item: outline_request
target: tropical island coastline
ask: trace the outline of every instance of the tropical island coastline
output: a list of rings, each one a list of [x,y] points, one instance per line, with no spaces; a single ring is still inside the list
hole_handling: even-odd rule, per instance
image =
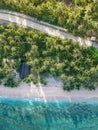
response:
[[[1,0],[0,3],[0,130],[68,130],[98,130],[98,4],[97,0],[18,0]]]

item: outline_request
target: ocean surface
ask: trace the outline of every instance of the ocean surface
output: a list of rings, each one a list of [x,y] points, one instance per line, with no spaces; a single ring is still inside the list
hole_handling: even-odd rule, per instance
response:
[[[44,103],[46,102],[44,102],[35,100],[22,100],[16,99],[0,98],[0,130],[98,130],[98,102],[93,101],[89,102],[91,101],[66,102],[62,101],[58,102],[53,101]]]

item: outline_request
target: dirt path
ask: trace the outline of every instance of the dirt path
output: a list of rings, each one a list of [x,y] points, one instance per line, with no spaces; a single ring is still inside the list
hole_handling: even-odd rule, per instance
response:
[[[85,45],[90,46],[92,45],[92,42],[79,37],[76,37],[72,35],[67,32],[67,29],[65,29],[61,27],[55,26],[45,22],[41,21],[38,20],[29,16],[22,14],[10,11],[2,10],[0,10],[0,19],[1,23],[0,21],[1,24],[6,22],[10,22],[23,25],[23,26],[27,26],[32,28],[43,32],[53,36],[59,37],[63,39],[67,39],[68,38],[72,39],[74,41],[78,41],[81,45]],[[94,44],[93,46],[98,47],[98,44]]]

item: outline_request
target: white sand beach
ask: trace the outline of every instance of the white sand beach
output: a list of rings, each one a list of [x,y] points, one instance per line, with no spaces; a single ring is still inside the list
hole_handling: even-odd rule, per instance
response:
[[[96,88],[96,90],[91,91],[83,89],[83,88],[80,90],[74,90],[70,92],[64,91],[62,88],[62,82],[59,80],[57,80],[53,78],[48,78],[47,80],[47,84],[46,86],[40,85],[42,84],[35,85],[32,83],[27,84],[25,83],[21,83],[18,87],[14,88],[4,87],[6,86],[0,85],[0,97],[13,98],[23,99],[27,99],[42,100],[46,102],[47,101],[61,101],[59,100],[70,101],[77,100],[77,101],[81,99],[81,100],[85,99],[83,100],[97,100],[98,102],[98,88]]]

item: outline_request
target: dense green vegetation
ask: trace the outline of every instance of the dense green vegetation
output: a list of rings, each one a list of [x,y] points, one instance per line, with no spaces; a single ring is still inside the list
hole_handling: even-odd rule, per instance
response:
[[[98,4],[97,0],[0,0],[0,8],[3,9],[7,9],[20,12],[26,14],[33,16],[39,19],[40,20],[46,21],[53,24],[61,26],[68,29],[68,31],[74,34],[75,35],[84,36],[82,37],[94,35],[98,38]]]
[[[20,71],[19,70],[19,66],[22,59],[27,59],[27,62],[30,67],[30,73],[28,77],[24,79],[23,80],[27,82],[34,81],[32,82],[36,83],[40,82],[45,83],[45,78],[43,78],[49,74],[53,75],[55,77],[59,77],[63,80],[64,84],[63,88],[66,90],[79,89],[83,87],[87,89],[95,89],[95,86],[98,85],[98,50],[93,47],[79,46],[80,45],[76,42],[72,42],[72,40],[70,39],[63,40],[59,38],[57,38],[51,37],[45,34],[38,31],[25,29],[26,28],[20,27],[16,28],[15,26],[11,25],[6,26],[0,25],[0,82],[12,87],[17,86],[18,80],[16,83],[15,78],[16,72]],[[28,42],[30,43],[25,43]]]

